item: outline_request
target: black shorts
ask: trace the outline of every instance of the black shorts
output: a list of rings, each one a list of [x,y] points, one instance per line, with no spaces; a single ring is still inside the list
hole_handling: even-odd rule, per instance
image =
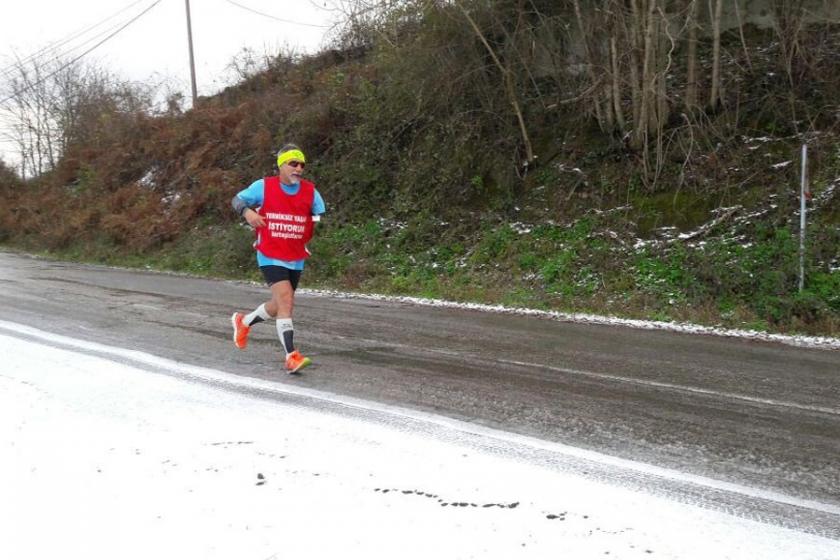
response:
[[[260,269],[268,286],[271,286],[278,282],[288,280],[291,284],[293,290],[296,290],[302,273],[302,270],[293,270],[282,266],[272,265],[261,266]]]

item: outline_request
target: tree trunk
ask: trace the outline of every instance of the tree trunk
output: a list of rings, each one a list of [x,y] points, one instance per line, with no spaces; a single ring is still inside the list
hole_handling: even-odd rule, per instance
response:
[[[713,48],[712,82],[711,85],[709,103],[710,108],[715,109],[720,103],[722,99],[720,72],[720,47],[721,23],[723,0],[715,0],[714,9],[712,16]]]
[[[752,65],[744,34],[744,28],[742,19],[739,7],[740,0],[733,0],[734,7],[737,20],[740,38],[742,45],[743,50],[748,67],[752,70]]]
[[[664,12],[660,10],[657,19],[657,47],[656,58],[657,62],[656,83],[656,117],[655,121],[656,147],[656,163],[653,181],[655,183],[664,165],[665,156],[664,149],[664,129],[670,113],[670,108],[668,104],[666,77],[670,67],[670,41],[667,29],[668,22]]]
[[[623,109],[621,104],[622,98],[619,77],[619,66],[617,48],[616,28],[614,28],[612,36],[610,38],[610,55],[612,70],[612,93],[613,109],[615,113],[616,122],[622,135],[626,132],[626,124],[623,113]]]
[[[689,113],[694,112],[697,107],[698,92],[697,75],[697,54],[698,32],[698,24],[697,20],[699,0],[690,0],[690,4],[688,8],[687,25],[688,36],[687,47],[687,71],[686,86],[684,102],[685,107]]]
[[[594,69],[594,61],[588,39],[589,35],[584,24],[580,6],[579,0],[573,0],[573,5],[579,30],[581,34],[581,43],[584,48],[587,72],[592,83],[595,92],[594,107],[597,122],[602,130],[607,130],[606,126],[606,119],[601,107],[600,94],[601,88],[597,86],[599,79],[596,75]]]
[[[633,133],[630,144],[633,149],[640,149],[642,146],[641,140],[642,136],[638,133],[641,120],[642,88],[642,83],[639,70],[640,66],[639,54],[641,47],[640,32],[642,24],[638,4],[638,0],[629,0],[630,8],[630,25],[624,24],[630,44],[630,69],[632,112]]]
[[[655,23],[653,15],[656,8],[657,0],[642,0],[647,2],[644,19],[642,21],[644,32],[642,73],[641,80],[641,108],[639,125],[636,130],[639,142],[646,151],[648,145],[648,133],[651,129],[652,115],[656,109],[655,73],[654,42]]]

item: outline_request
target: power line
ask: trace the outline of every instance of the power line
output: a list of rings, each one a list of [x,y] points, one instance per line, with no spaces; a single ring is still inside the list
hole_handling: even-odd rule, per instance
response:
[[[55,60],[59,60],[68,56],[75,51],[89,44],[110,33],[121,26],[123,22],[118,22],[118,23],[89,38],[83,42],[70,48],[62,53],[57,53],[54,57]],[[11,69],[6,71],[4,75],[6,78],[11,79],[16,68],[23,70],[25,63],[22,60],[18,63],[11,65]],[[37,63],[30,61],[33,65],[34,64],[37,69]]]
[[[319,28],[329,28],[332,26],[300,22],[281,18],[255,10],[232,0],[226,0],[226,2],[247,11],[282,23],[286,23],[303,26]]]
[[[135,0],[135,1],[96,23],[87,27],[75,31],[61,39],[56,40],[17,62],[0,69],[0,73],[6,74],[19,64],[24,64],[39,57],[44,53],[57,50],[62,46],[68,43],[111,20],[143,1],[144,0]],[[69,49],[72,51],[81,46],[81,45]],[[86,41],[83,45],[90,41]]]
[[[84,52],[63,65],[59,68],[26,88],[30,89],[42,83],[82,58],[106,42],[147,13],[161,2],[161,0],[157,0],[136,16],[120,27],[115,31],[89,49]],[[16,96],[14,94],[0,100],[0,106]]]

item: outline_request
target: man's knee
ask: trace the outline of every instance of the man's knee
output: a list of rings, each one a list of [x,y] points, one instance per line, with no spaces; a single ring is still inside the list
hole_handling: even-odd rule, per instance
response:
[[[284,281],[277,283],[278,285],[272,286],[272,303],[276,306],[277,310],[276,316],[286,316],[292,309],[294,301],[294,293],[288,281]]]

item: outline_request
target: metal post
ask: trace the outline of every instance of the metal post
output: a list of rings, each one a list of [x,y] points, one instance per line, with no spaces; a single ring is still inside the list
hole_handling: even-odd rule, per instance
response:
[[[806,199],[808,191],[807,186],[807,145],[803,143],[802,148],[801,179],[800,206],[800,228],[799,251],[799,277],[798,290],[801,292],[804,288],[804,274],[805,246],[806,220]]]
[[[193,45],[191,26],[190,5],[189,0],[185,0],[186,7],[187,25],[189,52],[189,57],[191,77],[192,95],[192,107],[195,108],[197,104],[197,92],[195,68],[194,60]]]

